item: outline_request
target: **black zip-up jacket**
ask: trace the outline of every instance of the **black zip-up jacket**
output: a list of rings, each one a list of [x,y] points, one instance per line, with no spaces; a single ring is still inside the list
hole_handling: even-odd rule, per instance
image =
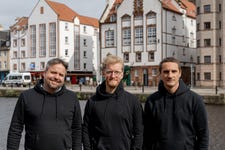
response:
[[[105,81],[97,88],[95,95],[89,99],[85,107],[84,121],[83,126],[83,140],[84,150],[141,150],[143,142],[143,124],[142,120],[143,110],[139,101],[138,101],[137,97],[127,92],[123,88],[121,83],[113,94],[107,94],[105,91]]]
[[[169,94],[165,88],[162,81],[160,82],[158,91],[148,97],[147,102],[145,103],[144,128],[144,140],[145,150],[208,150],[208,131],[207,116],[205,108],[202,97],[197,94],[189,89],[181,79],[179,82],[179,87],[174,94]]]
[[[42,88],[43,80],[42,80],[32,89],[22,92],[17,102],[12,119],[8,134],[7,145],[7,150],[18,150],[23,129],[25,124],[25,150],[65,150],[69,149],[76,150],[82,150],[82,142],[81,144],[82,137],[81,132],[82,134],[82,119],[80,107],[79,103],[74,92],[67,90],[64,85],[56,94],[51,94],[47,92]]]

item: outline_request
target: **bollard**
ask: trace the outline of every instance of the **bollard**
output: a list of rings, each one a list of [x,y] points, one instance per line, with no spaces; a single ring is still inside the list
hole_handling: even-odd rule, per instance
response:
[[[142,93],[144,93],[144,83],[142,86]]]
[[[80,88],[80,92],[82,89],[82,84],[80,82],[79,86]]]

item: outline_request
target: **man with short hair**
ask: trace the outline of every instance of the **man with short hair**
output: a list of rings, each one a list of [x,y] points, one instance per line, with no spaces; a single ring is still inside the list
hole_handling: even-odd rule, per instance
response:
[[[181,68],[180,61],[172,57],[169,57],[164,59],[160,62],[159,69],[161,80],[158,87],[158,91],[149,96],[145,104],[144,127],[144,144],[145,150],[208,150],[208,126],[206,110],[203,101],[202,97],[196,93],[190,90],[180,78],[182,73]]]
[[[105,77],[105,81],[96,88],[96,94],[89,99],[85,107],[84,119],[83,128],[83,138],[84,150],[142,150],[143,136],[142,111],[142,107],[136,96],[133,95],[124,90],[122,82],[123,76],[123,71],[124,67],[123,60],[117,56],[112,55],[108,55],[104,60],[103,65],[103,76]]]
[[[7,150],[18,150],[20,142],[21,136],[24,127],[25,125],[25,150],[82,150],[81,135],[82,125],[81,127],[82,120],[80,106],[75,93],[67,89],[64,85],[64,81],[66,76],[68,64],[59,58],[56,58],[48,61],[44,74],[44,79],[42,79],[36,84],[34,88],[25,91],[21,93],[17,102],[13,115],[8,134],[7,145]]]

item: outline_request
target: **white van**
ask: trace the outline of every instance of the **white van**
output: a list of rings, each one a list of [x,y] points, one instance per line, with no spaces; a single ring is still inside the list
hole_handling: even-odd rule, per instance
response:
[[[12,86],[16,85],[17,86],[21,86],[26,87],[26,86],[31,84],[31,74],[29,73],[9,73],[4,79],[2,82],[2,85],[5,86]]]

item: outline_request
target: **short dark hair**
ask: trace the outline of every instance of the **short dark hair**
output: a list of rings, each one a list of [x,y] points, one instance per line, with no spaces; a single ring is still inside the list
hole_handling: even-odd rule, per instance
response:
[[[46,69],[44,70],[48,70],[50,66],[57,64],[62,64],[65,68],[67,71],[68,67],[68,63],[59,58],[54,58],[50,60],[49,60],[46,65]]]
[[[169,57],[165,58],[160,62],[159,67],[159,72],[161,73],[163,63],[169,62],[173,62],[177,64],[180,71],[181,69],[181,65],[179,60],[173,57]]]

